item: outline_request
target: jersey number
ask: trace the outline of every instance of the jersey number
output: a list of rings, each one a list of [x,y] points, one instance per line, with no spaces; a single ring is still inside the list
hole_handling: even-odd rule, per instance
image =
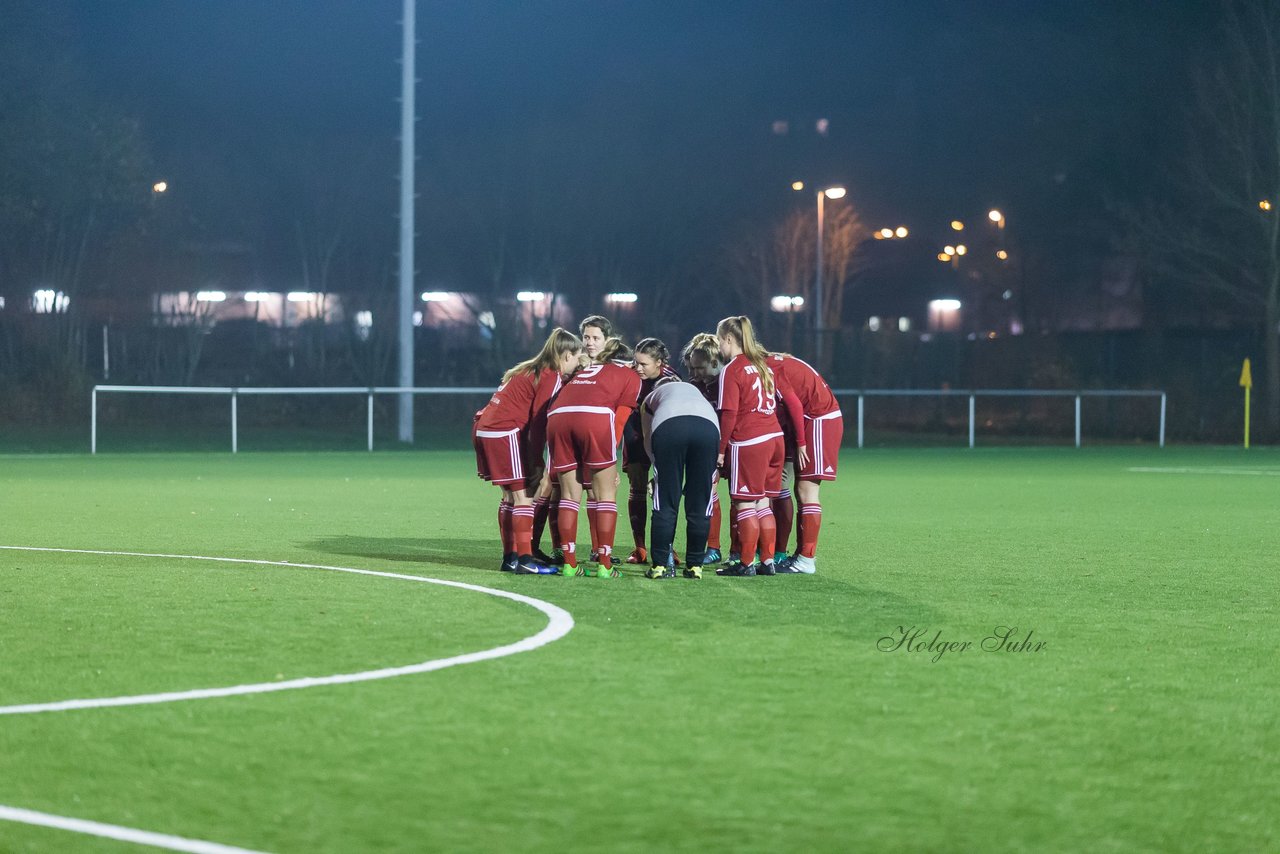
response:
[[[776,402],[772,395],[766,398],[761,380],[758,376],[752,383],[752,387],[757,395],[757,404],[756,411],[765,414],[772,414],[776,408]]]

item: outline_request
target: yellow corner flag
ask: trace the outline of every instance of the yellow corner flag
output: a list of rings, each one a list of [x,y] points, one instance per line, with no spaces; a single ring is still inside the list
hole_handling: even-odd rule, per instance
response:
[[[1245,389],[1244,426],[1244,448],[1248,450],[1250,443],[1250,394],[1252,385],[1251,368],[1251,364],[1250,359],[1245,358],[1243,364],[1242,371],[1239,382],[1240,386]]]

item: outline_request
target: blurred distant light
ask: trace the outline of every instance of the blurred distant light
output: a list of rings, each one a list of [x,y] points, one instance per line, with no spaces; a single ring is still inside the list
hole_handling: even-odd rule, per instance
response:
[[[424,323],[424,315],[422,311],[414,311],[412,315],[412,325],[416,327],[421,327]]]
[[[955,247],[955,254],[959,256],[964,256],[967,252],[967,248],[964,244],[960,244]]]
[[[226,300],[226,293],[222,291],[199,291],[196,295],[196,300],[203,302],[220,302]]]
[[[267,300],[270,296],[270,294],[261,292],[251,291],[244,294],[243,299],[247,302],[258,302]]]
[[[517,301],[526,302],[540,301],[545,299],[545,292],[525,291],[519,291],[516,296]]]
[[[45,314],[65,312],[69,306],[69,297],[62,293],[51,289],[40,289],[33,293],[32,307],[35,313]]]
[[[953,311],[958,311],[961,307],[961,302],[956,299],[936,299],[929,302],[930,309],[944,312]]]
[[[447,301],[450,295],[446,292],[423,292],[420,296],[421,300],[425,302],[438,302]]]
[[[835,200],[842,198],[846,195],[847,190],[842,186],[833,186],[823,190],[823,193],[828,199]]]
[[[943,253],[948,256],[956,255],[956,246],[948,245],[943,248]]]
[[[824,136],[828,135],[830,122],[828,118],[819,118],[816,123],[815,128],[818,134]]]
[[[804,189],[805,185],[803,181],[796,180],[792,182],[791,187],[794,191],[800,191]]]
[[[881,240],[885,239],[884,235],[880,231],[876,231],[873,235],[875,240]]]
[[[605,302],[612,303],[636,303],[638,300],[638,294],[627,292],[607,293],[604,298]]]
[[[1000,260],[1007,260],[1009,256],[1006,250],[1001,249],[996,251],[996,257]]]
[[[1259,208],[1264,211],[1269,211],[1272,209],[1272,205],[1271,201],[1267,199],[1264,199],[1259,202]]]
[[[881,326],[881,318],[878,316],[871,316],[868,318],[867,325],[869,331],[876,332],[880,330]]]
[[[928,304],[928,326],[930,330],[935,332],[954,331],[959,330],[961,304],[959,300],[950,298],[932,299]]]
[[[911,322],[909,317],[900,317],[898,320],[898,328],[900,332],[909,332],[911,327]]]
[[[496,322],[494,314],[492,311],[483,311],[478,314],[477,320],[480,325],[492,330],[496,327]]]
[[[897,238],[903,238],[907,237],[909,233],[908,229],[904,226],[900,226],[895,229],[894,233]]]
[[[878,235],[883,239],[888,239],[893,237],[894,233],[891,228],[886,227],[879,230]]]
[[[952,259],[952,255],[943,252],[937,254],[937,259],[942,262],[947,262]]]
[[[953,220],[950,224],[951,228],[956,231],[962,231],[964,228],[964,222],[957,220]]]
[[[154,193],[163,193],[167,191],[168,188],[167,183],[168,182],[162,181],[154,183],[152,188]]]
[[[5,298],[2,296],[0,296],[0,310],[4,309],[5,305]]]
[[[314,302],[317,296],[314,292],[289,292],[286,299],[290,302]]]
[[[805,302],[803,297],[795,295],[778,295],[772,297],[770,303],[772,311],[780,313],[790,313],[795,312],[801,309]]]
[[[1006,289],[1002,294],[1002,298],[1007,301],[1011,299],[1013,295],[1012,289]]]
[[[373,315],[371,311],[367,310],[362,310],[355,313],[355,322],[357,327],[368,329],[373,326]]]
[[[775,120],[770,127],[774,135],[783,136],[789,132],[789,123],[785,120]]]
[[[994,209],[988,212],[988,217],[991,221],[1000,225],[1003,225],[1004,217],[1002,213],[998,210]]]

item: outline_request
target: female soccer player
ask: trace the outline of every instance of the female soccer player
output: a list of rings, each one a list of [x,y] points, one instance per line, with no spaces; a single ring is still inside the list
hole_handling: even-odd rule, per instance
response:
[[[716,405],[718,397],[718,380],[721,367],[719,343],[712,333],[697,333],[687,344],[682,352],[682,359],[690,384],[697,388],[712,406]],[[721,527],[721,507],[718,490],[713,486],[711,499],[712,507],[706,552],[703,561],[703,565],[717,564],[722,560],[720,531]]]
[[[653,565],[645,574],[650,578],[675,577],[672,549],[681,494],[685,502],[687,565],[682,573],[687,578],[700,579],[706,551],[719,445],[719,424],[716,412],[697,388],[672,377],[659,383],[640,405],[643,441],[655,467],[652,538]],[[642,370],[637,357],[637,373]]]
[[[645,546],[648,511],[647,503],[650,460],[642,433],[640,413],[638,409],[627,421],[623,435],[623,464],[629,480],[628,511],[634,547],[626,562],[632,564],[648,562],[648,553]],[[634,353],[634,367],[642,382],[639,400],[641,404],[659,383],[677,380],[677,375],[669,365],[670,354],[665,344],[657,338],[648,337],[637,343]]]
[[[584,482],[589,482],[595,495],[596,515],[593,543],[597,552],[600,576],[618,577],[612,563],[612,549],[616,528],[617,446],[623,424],[637,404],[641,382],[635,371],[612,360],[628,355],[622,342],[615,338],[608,341],[598,357],[601,362],[581,368],[563,387],[549,408],[547,435],[551,458],[551,471],[559,480],[561,497],[558,515],[560,542],[565,574],[579,574],[575,546],[578,523],[578,508]]]
[[[536,356],[514,366],[504,374],[501,384],[484,408],[478,412],[473,428],[473,443],[476,452],[478,476],[502,488],[498,519],[504,553],[501,570],[525,574],[551,574],[553,569],[535,560],[532,555],[533,508],[529,492],[541,480],[549,403],[562,386],[562,380],[577,368],[581,342],[571,333],[557,326]]]
[[[803,412],[803,436],[789,437],[787,455],[789,480],[794,482],[800,506],[796,553],[776,563],[778,573],[816,573],[815,554],[822,517],[819,489],[823,481],[835,481],[843,429],[842,414],[837,401],[828,384],[808,363],[789,354],[773,352],[766,360],[774,375],[786,383],[799,399]],[[778,550],[784,549],[789,537],[793,510],[788,488],[790,483],[784,483],[783,496],[772,503],[777,525]]]
[[[750,320],[743,315],[723,319],[718,325],[716,333],[725,367],[720,372],[718,401],[721,435],[719,465],[723,468],[727,462],[730,493],[738,529],[741,559],[717,570],[717,574],[733,576],[774,575],[774,543],[776,526],[767,497],[781,493],[781,471],[785,451],[782,431],[776,414],[778,386],[766,362],[768,352],[756,341]],[[757,546],[761,549],[759,566],[754,562]]]

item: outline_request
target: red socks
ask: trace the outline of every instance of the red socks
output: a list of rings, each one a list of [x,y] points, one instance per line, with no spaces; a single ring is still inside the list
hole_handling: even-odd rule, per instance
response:
[[[513,506],[510,512],[513,547],[512,551],[522,557],[532,555],[532,532],[534,516],[534,508],[530,505],[524,506]]]
[[[798,552],[803,556],[811,558],[815,557],[816,545],[822,521],[822,512],[821,505],[817,503],[802,503],[800,507],[799,544]]]

